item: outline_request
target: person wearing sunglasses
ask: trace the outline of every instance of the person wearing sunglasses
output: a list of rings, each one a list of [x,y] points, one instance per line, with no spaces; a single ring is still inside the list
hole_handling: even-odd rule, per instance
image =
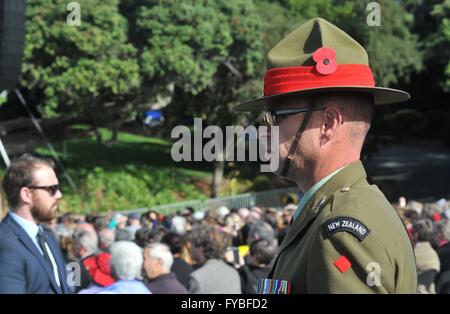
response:
[[[365,49],[346,33],[324,19],[313,18],[289,34],[270,50],[267,56],[268,69],[264,78],[264,97],[238,105],[235,110],[264,112],[264,122],[271,127],[278,127],[279,139],[278,155],[279,167],[273,172],[278,176],[296,183],[303,195],[291,219],[287,233],[282,241],[268,278],[261,278],[257,286],[260,293],[416,293],[417,277],[413,250],[405,228],[395,211],[380,190],[367,182],[364,168],[360,158],[362,147],[370,127],[374,107],[406,101],[410,97],[407,92],[376,86]]]
[[[46,230],[42,225],[55,219],[59,201],[62,197],[57,177],[53,169],[53,162],[25,154],[13,160],[6,170],[3,180],[3,187],[10,209],[0,226],[0,293],[15,293],[54,294],[69,293],[73,290],[68,286],[66,268],[61,250],[57,242],[53,237],[50,231]]]

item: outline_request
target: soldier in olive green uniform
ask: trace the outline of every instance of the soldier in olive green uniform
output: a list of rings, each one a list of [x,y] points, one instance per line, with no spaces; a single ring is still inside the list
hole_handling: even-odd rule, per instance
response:
[[[373,106],[402,102],[409,99],[409,94],[402,91],[380,87],[376,87],[366,51],[346,33],[323,19],[315,18],[306,23],[280,41],[268,54],[268,70],[264,79],[264,97],[237,106],[236,110],[266,111],[265,117],[267,124],[279,127],[280,133],[279,153],[281,163],[276,175],[296,182],[304,193],[285,238],[282,243],[269,278],[258,282],[258,289],[263,293],[415,293],[417,281],[414,253],[406,230],[396,212],[376,186],[368,184],[363,166],[359,159],[362,146],[371,122]]]

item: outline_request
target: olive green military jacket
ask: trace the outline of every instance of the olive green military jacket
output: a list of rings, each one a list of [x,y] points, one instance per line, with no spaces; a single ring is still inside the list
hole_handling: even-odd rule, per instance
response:
[[[281,245],[269,278],[291,281],[291,293],[416,293],[417,279],[415,260],[412,246],[406,230],[397,214],[377,186],[368,184],[362,163],[358,161],[342,169],[320,188],[305,206],[300,215],[290,227],[286,236]]]

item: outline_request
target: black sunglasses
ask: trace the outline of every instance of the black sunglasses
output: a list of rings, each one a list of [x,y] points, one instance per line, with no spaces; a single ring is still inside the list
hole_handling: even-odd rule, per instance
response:
[[[55,185],[47,186],[28,186],[29,189],[40,189],[47,190],[50,194],[51,196],[55,196],[55,195],[60,189],[59,183]]]
[[[318,107],[316,108],[298,108],[286,109],[274,110],[265,113],[264,120],[269,126],[273,126],[277,125],[276,117],[279,116],[289,115],[307,112],[310,111],[324,110],[326,108],[324,107]]]

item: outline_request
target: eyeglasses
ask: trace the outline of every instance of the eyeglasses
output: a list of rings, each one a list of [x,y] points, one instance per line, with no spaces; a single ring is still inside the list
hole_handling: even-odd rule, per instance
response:
[[[28,186],[29,189],[42,189],[48,191],[52,197],[56,195],[57,191],[61,190],[59,184],[55,184],[57,185],[45,186]]]
[[[278,116],[282,116],[295,114],[302,113],[310,111],[324,110],[326,108],[322,107],[317,107],[319,108],[300,108],[284,109],[269,111],[271,112],[266,112],[264,116],[264,121],[270,126],[274,126],[278,125],[278,123],[276,117]]]

